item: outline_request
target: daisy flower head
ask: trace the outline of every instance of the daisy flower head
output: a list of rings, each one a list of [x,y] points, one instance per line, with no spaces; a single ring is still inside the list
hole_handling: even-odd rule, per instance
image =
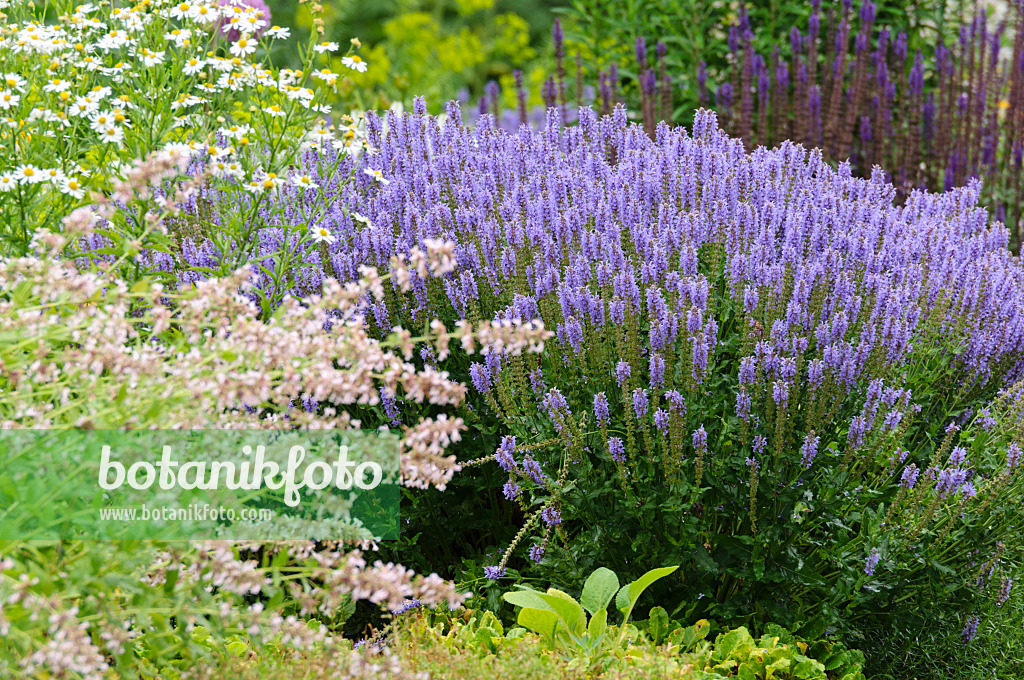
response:
[[[372,223],[369,218],[357,212],[353,211],[350,214],[351,218],[355,221],[363,224],[369,227],[372,227]]]
[[[336,241],[336,237],[331,234],[329,230],[322,226],[313,229],[312,234],[313,241],[317,243],[323,243],[332,244]]]
[[[217,177],[222,178],[239,178],[242,174],[241,167],[235,162],[219,159],[211,164],[212,173]]]
[[[163,38],[168,41],[174,43],[178,48],[183,47],[190,41],[191,33],[190,29],[176,28],[164,34]]]
[[[58,93],[63,92],[69,88],[71,84],[67,81],[59,78],[53,78],[44,86],[43,90],[46,92]]]
[[[115,119],[113,113],[106,111],[98,111],[91,117],[90,126],[93,130],[99,133],[103,133],[103,130],[115,124]]]
[[[247,183],[246,190],[259,194],[265,192],[274,192],[286,181],[275,173],[270,173],[260,170],[254,174],[252,181]]]
[[[292,178],[292,183],[296,186],[305,189],[317,189],[318,185],[307,175],[297,175]]]
[[[218,9],[207,4],[202,4],[195,7],[193,14],[194,19],[200,24],[207,25],[216,21],[221,17],[220,12]]]
[[[202,71],[206,64],[205,60],[197,59],[193,57],[185,61],[185,63],[182,70],[185,75],[196,75]]]
[[[225,128],[220,128],[219,132],[227,139],[240,139],[246,136],[252,132],[251,126],[244,124],[233,124]]]
[[[383,177],[382,171],[367,168],[363,170],[365,174],[371,177],[379,183],[385,185],[389,184],[389,180]]]
[[[84,197],[85,193],[84,187],[78,179],[74,177],[63,177],[58,186],[61,193],[80,199]]]
[[[12,173],[8,172],[0,173],[0,192],[7,192],[13,190],[19,183]]]
[[[26,164],[17,168],[13,174],[14,179],[20,184],[33,184],[45,181],[46,178],[42,171],[30,164]]]
[[[290,30],[286,27],[274,26],[264,32],[265,37],[284,40],[290,37]]]
[[[325,68],[322,69],[313,71],[311,75],[315,78],[322,80],[328,85],[333,85],[336,83],[338,75]]]
[[[172,18],[180,20],[187,18],[191,18],[193,10],[193,5],[188,2],[182,2],[175,5],[170,9],[169,14]]]
[[[231,54],[240,57],[254,53],[257,47],[257,43],[255,39],[249,36],[242,36],[232,44],[229,50]]]
[[[335,42],[322,42],[315,46],[314,45],[314,50],[318,53],[333,52],[339,50],[339,44]]]
[[[124,130],[119,126],[111,125],[99,131],[100,138],[104,143],[120,145],[124,137]]]
[[[59,186],[66,178],[63,172],[57,168],[50,168],[41,170],[45,180]]]
[[[21,96],[9,89],[6,89],[0,92],[0,110],[10,110],[17,106],[20,102]]]
[[[265,107],[262,110],[269,115],[273,117],[282,117],[286,115],[284,110],[277,104]]]
[[[27,82],[20,74],[11,72],[4,74],[3,79],[0,85],[15,91],[24,93]]]
[[[342,64],[347,67],[361,73],[365,73],[369,65],[358,55],[350,55],[352,56],[347,56],[342,59]]]
[[[154,52],[144,48],[142,49],[143,56],[143,62],[146,67],[152,67],[163,63],[165,52],[161,51]]]

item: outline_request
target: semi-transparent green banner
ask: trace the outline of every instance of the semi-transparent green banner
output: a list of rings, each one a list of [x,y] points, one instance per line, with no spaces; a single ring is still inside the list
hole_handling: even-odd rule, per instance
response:
[[[289,540],[398,539],[399,526],[399,437],[393,433],[353,430],[0,430],[0,540],[92,539],[97,540]]]

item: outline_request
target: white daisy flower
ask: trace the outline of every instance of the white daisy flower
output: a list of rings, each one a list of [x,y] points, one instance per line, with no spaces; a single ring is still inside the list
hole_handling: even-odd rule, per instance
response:
[[[295,186],[306,189],[317,189],[318,185],[307,175],[297,175],[292,178],[292,182]]]
[[[185,75],[195,75],[203,71],[206,64],[204,60],[197,59],[193,57],[187,60],[182,70]]]
[[[101,133],[106,129],[116,124],[113,113],[108,111],[98,111],[90,118],[90,127],[96,132]]]
[[[21,97],[20,95],[13,92],[9,89],[0,91],[0,109],[5,110],[11,110],[19,104]]]
[[[8,173],[0,173],[0,192],[7,192],[13,190],[19,183],[12,173],[6,172]]]
[[[124,129],[115,125],[111,125],[99,132],[100,138],[105,143],[120,145],[124,137]]]
[[[385,185],[389,184],[389,180],[383,177],[383,173],[379,170],[374,170],[367,168],[363,170],[365,174],[375,179],[379,183]]]
[[[13,172],[13,177],[18,183],[23,185],[28,184],[33,184],[45,181],[46,179],[42,171],[30,164],[26,164],[21,166]]]
[[[190,16],[194,6],[188,2],[179,3],[170,9],[169,14],[172,18],[180,20]]]
[[[63,92],[69,88],[71,84],[67,81],[59,78],[53,78],[44,86],[43,91],[55,93]]]
[[[255,52],[257,47],[257,42],[250,37],[244,35],[229,48],[230,53],[238,57],[246,56]]]
[[[282,117],[286,115],[280,106],[275,104],[264,108],[262,110],[269,115],[273,117]]]
[[[143,47],[143,62],[146,67],[152,67],[164,63],[164,51],[153,52]]]
[[[264,36],[273,39],[286,39],[290,37],[290,30],[286,27],[274,26],[264,32]]]
[[[64,177],[58,186],[61,193],[72,196],[77,199],[83,198],[85,193],[84,187],[78,179],[73,177]]]
[[[225,128],[220,128],[219,132],[226,138],[238,140],[251,134],[252,130],[251,126],[244,124],[240,125],[234,124]]]
[[[339,49],[338,43],[334,42],[322,42],[315,46],[314,45],[314,50],[318,53],[332,52]]]
[[[345,66],[361,73],[366,72],[368,64],[357,55],[352,55],[343,58],[341,63]]]
[[[8,88],[19,92],[24,93],[27,82],[19,73],[6,73],[3,77],[3,82],[0,84]]]
[[[66,177],[60,169],[54,168],[50,168],[41,170],[46,182],[47,181],[59,186]]]
[[[367,226],[372,226],[371,220],[367,217],[359,213],[352,211],[350,214],[351,218],[355,221],[363,224]]]
[[[331,234],[329,230],[324,227],[318,227],[312,231],[312,238],[315,243],[326,243],[331,244],[336,241],[336,237]]]
[[[332,72],[326,68],[322,69],[313,71],[311,75],[315,78],[322,80],[328,85],[334,85],[339,75]]]

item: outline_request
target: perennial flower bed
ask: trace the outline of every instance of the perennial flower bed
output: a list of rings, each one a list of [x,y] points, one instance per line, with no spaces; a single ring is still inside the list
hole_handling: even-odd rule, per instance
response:
[[[382,336],[394,325],[420,326],[431,319],[541,319],[557,336],[542,356],[441,359],[428,350],[418,357],[425,367],[437,365],[472,384],[471,428],[498,434],[493,460],[507,475],[502,494],[523,507],[525,528],[487,575],[499,579],[511,562],[567,584],[567,565],[607,562],[628,575],[653,564],[691,560],[691,569],[665,592],[701,611],[729,619],[756,617],[861,632],[885,625],[901,607],[924,618],[933,588],[943,589],[944,620],[954,604],[962,622],[995,605],[1008,577],[998,566],[1018,549],[1019,436],[1006,428],[1018,419],[1024,351],[1024,279],[1019,261],[1007,251],[1008,232],[977,207],[978,185],[943,194],[912,193],[903,206],[894,205],[894,188],[881,179],[854,179],[847,164],[834,171],[814,152],[792,144],[751,152],[719,131],[712,113],[700,113],[692,133],[661,126],[654,141],[621,110],[605,119],[582,109],[578,126],[562,129],[553,110],[543,131],[505,133],[486,124],[465,128],[456,109],[440,124],[420,107],[412,114],[367,117],[368,155],[338,160],[330,148],[303,159],[316,190],[282,189],[259,237],[266,264],[254,285],[272,288],[271,263],[284,238],[326,195],[329,208],[313,224],[325,237],[302,252],[290,293],[309,294],[331,278],[350,279],[366,263],[387,271],[412,248],[436,238],[455,242],[453,270],[437,280],[416,276],[363,307],[367,325]],[[154,269],[180,281],[216,264],[218,256],[198,230],[181,256],[162,259]],[[200,192],[195,204],[243,209],[215,188]],[[340,162],[344,184],[316,170]],[[401,422],[398,405],[385,417]]]
[[[516,583],[540,581],[560,590],[505,593],[553,655],[584,649],[567,670],[631,667],[630,640],[653,642],[651,663],[683,674],[671,650],[683,650],[713,678],[785,656],[793,677],[824,678],[826,661],[860,679],[860,658],[844,648],[931,626],[971,642],[982,623],[1001,620],[1024,554],[1020,509],[1024,503],[1024,265],[1009,249],[1010,232],[983,207],[980,181],[939,194],[892,185],[879,167],[866,179],[796,143],[753,149],[722,131],[715,113],[700,109],[691,128],[631,123],[624,107],[575,111],[571,127],[552,106],[542,127],[504,130],[485,112],[467,126],[456,102],[439,118],[417,97],[411,112],[338,116],[322,95],[339,77],[315,63],[339,45],[310,41],[301,71],[275,70],[267,56],[288,31],[272,25],[262,2],[179,3],[147,0],[133,6],[6,3],[0,32],[4,155],[0,161],[0,424],[7,428],[378,428],[402,433],[403,540],[377,546],[346,525],[332,541],[118,545],[85,541],[0,543],[0,677],[206,676],[212,660],[289,648],[325,661],[324,674],[347,678],[404,673],[380,634],[353,651],[342,635],[359,599],[386,608],[423,638],[463,653],[518,654],[522,627],[507,634],[494,613],[418,612],[419,605],[456,610],[465,602],[502,612],[498,593]],[[546,597],[561,598],[549,629],[537,623]],[[592,657],[607,623],[619,642]],[[354,41],[342,64],[363,72]],[[19,482],[0,468],[0,498]],[[613,598],[624,619],[615,627],[604,611]],[[579,590],[587,616],[564,608]],[[724,634],[706,646],[710,618]]]

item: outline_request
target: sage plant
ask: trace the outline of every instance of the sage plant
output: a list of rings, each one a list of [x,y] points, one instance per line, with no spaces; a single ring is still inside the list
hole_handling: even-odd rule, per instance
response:
[[[543,354],[419,355],[471,385],[464,417],[497,436],[494,457],[460,461],[466,476],[489,464],[502,469],[498,492],[521,509],[519,531],[486,574],[497,579],[514,568],[570,585],[570,563],[609,558],[622,574],[677,559],[686,577],[666,585],[675,598],[695,603],[694,615],[798,621],[817,617],[845,631],[888,625],[895,611],[974,616],[999,598],[1000,564],[1021,548],[1018,511],[1023,492],[1018,462],[1021,431],[1011,429],[1024,372],[1024,270],[1007,249],[1009,232],[978,206],[978,182],[939,195],[912,190],[901,204],[881,171],[859,180],[847,162],[832,170],[821,153],[790,143],[750,151],[720,130],[713,112],[701,111],[691,131],[660,124],[652,137],[620,108],[605,118],[581,107],[577,126],[564,128],[554,107],[543,130],[501,131],[489,115],[466,127],[456,103],[440,123],[419,100],[411,113],[366,116],[366,143],[375,153],[337,160],[341,173],[317,175],[317,167],[336,163],[331,148],[309,153],[300,169],[318,184],[314,192],[282,191],[279,211],[259,234],[269,271],[282,233],[308,217],[307,206],[324,200],[331,208],[309,225],[332,239],[301,249],[290,292],[314,291],[329,277],[348,280],[369,264],[383,272],[432,238],[453,242],[453,268],[439,279],[414,272],[364,307],[371,332],[385,336],[396,323],[412,328],[428,321],[539,319],[556,334]],[[182,279],[199,270],[185,258],[167,262],[168,274]],[[209,204],[235,210],[212,189],[202,194]],[[940,600],[928,594],[935,582],[947,589]]]

